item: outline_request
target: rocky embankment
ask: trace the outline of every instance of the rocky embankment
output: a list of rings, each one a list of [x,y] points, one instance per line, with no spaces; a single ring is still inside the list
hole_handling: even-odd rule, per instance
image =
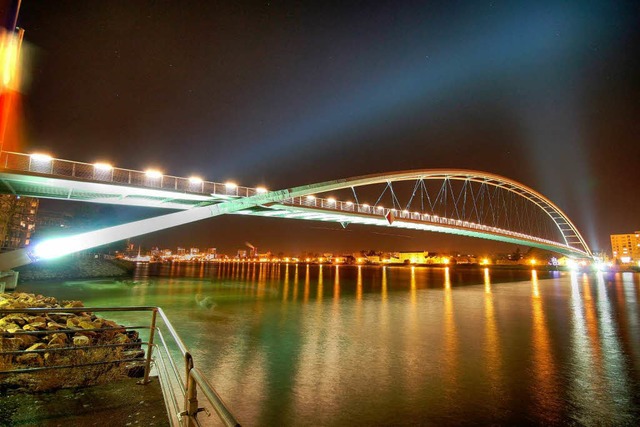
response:
[[[130,275],[134,268],[134,264],[129,262],[103,259],[101,258],[68,256],[68,257],[50,260],[44,260],[28,265],[13,269],[19,272],[19,281],[69,280],[76,279],[103,278],[108,277],[125,277]]]
[[[106,382],[128,375],[132,376],[141,374],[140,364],[145,359],[137,331],[127,331],[124,326],[81,310],[75,310],[84,306],[80,301],[58,301],[52,297],[22,293],[0,294],[0,309],[51,308],[68,308],[69,312],[15,313],[0,313],[0,371],[23,371],[9,374],[2,373],[2,388],[20,388],[30,391],[43,391],[67,387],[87,386]],[[128,362],[116,362],[124,359],[136,359]],[[34,368],[50,368],[27,371]]]

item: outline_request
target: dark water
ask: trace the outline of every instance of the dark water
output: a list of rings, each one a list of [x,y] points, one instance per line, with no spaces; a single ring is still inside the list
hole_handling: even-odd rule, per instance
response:
[[[285,266],[227,264],[220,267],[200,265],[140,266],[134,282],[90,281],[22,285],[20,290],[83,300],[86,305],[159,305],[165,310],[183,338],[194,351],[195,360],[245,425],[308,425],[519,424],[637,425],[640,418],[640,275],[629,273],[557,273],[454,268]],[[199,306],[195,300],[210,297],[213,307]]]

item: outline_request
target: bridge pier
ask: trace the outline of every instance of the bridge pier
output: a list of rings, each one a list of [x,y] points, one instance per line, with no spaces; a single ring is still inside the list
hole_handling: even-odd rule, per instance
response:
[[[10,270],[8,271],[0,271],[0,293],[4,293],[6,291],[11,291],[16,289],[18,280],[19,272],[14,271]]]

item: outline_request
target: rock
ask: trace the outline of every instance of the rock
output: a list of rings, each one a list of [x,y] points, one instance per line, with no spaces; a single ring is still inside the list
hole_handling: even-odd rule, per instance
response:
[[[119,326],[116,322],[109,320],[105,320],[107,319],[103,320],[103,327],[116,328]]]
[[[5,351],[14,351],[20,349],[21,344],[21,340],[18,338],[6,338],[2,337],[4,338],[0,338],[0,347]]]
[[[93,329],[95,328],[93,324],[93,323],[85,321],[80,321],[78,324],[78,326],[84,329]]]
[[[44,361],[47,366],[50,366],[54,364],[56,359],[58,359],[57,355],[54,353],[46,352],[44,355]]]
[[[128,350],[123,352],[123,358],[129,359],[132,358],[144,358],[145,354],[144,350],[138,349],[134,349],[132,350]]]
[[[79,301],[62,301],[62,304],[64,308],[69,308],[84,307],[83,303]]]
[[[14,338],[20,341],[20,347],[21,349],[25,349],[31,346],[38,341],[37,337],[33,335],[22,334]]]
[[[64,347],[66,344],[68,339],[67,338],[66,334],[61,333],[57,333],[52,335],[47,345],[47,347],[51,348],[58,347]]]
[[[128,338],[125,334],[119,333],[114,337],[113,341],[115,341],[115,343],[121,344],[130,342],[129,337]]]
[[[77,335],[73,337],[73,342],[74,346],[88,346],[91,342],[91,341],[87,336],[81,335]]]
[[[26,349],[27,351],[43,349],[46,348],[46,344],[41,342],[39,342],[32,345]]]
[[[20,327],[16,325],[11,325],[13,326],[9,326],[6,328],[7,332],[12,333],[12,334],[16,332],[21,330],[21,328]]]
[[[5,316],[0,315],[0,331],[10,333],[0,337],[0,347],[4,351],[28,351],[50,349],[55,351],[33,352],[3,356],[3,369],[8,370],[39,366],[49,366],[90,363],[128,358],[144,358],[144,353],[138,344],[134,347],[128,346],[66,350],[62,349],[72,345],[76,347],[88,347],[105,344],[126,344],[139,341],[137,332],[128,330],[116,322],[98,317],[94,313],[86,312],[72,313],[66,312],[31,315],[18,313],[10,313]],[[88,367],[81,372],[70,375],[57,370],[41,373],[10,376],[10,380],[2,379],[3,386],[18,387],[34,391],[45,391],[54,388],[94,384],[128,373],[136,376],[144,374],[144,367],[128,366],[122,363],[111,365],[100,365],[96,367]],[[64,308],[55,298],[23,293],[0,294],[0,307],[7,309],[15,309],[35,307],[52,308]],[[66,307],[84,307],[80,301],[63,301]],[[31,333],[27,334],[17,333],[23,331],[43,331],[42,334]],[[60,332],[66,329],[74,329],[73,336],[67,332]],[[104,328],[108,330],[93,331]]]
[[[49,330],[54,330],[65,329],[66,327],[54,321],[51,321],[47,323],[46,329]]]
[[[16,313],[13,313],[6,316],[2,319],[4,322],[16,324],[20,326],[24,326],[27,322],[25,318],[21,315]]]
[[[46,328],[46,324],[43,322],[36,322],[24,325],[23,330],[28,331],[44,330]]]
[[[1,324],[0,327],[1,330],[5,330],[10,332],[13,333],[17,330],[21,329],[19,326],[14,323],[8,322]],[[9,331],[12,330],[14,331]]]
[[[42,366],[43,362],[42,358],[39,354],[35,353],[25,353],[27,354],[23,354],[16,357],[16,361],[17,363]]]

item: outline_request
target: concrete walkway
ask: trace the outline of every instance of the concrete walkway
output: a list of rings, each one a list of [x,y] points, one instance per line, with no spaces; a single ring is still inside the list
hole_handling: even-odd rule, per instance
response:
[[[0,397],[0,426],[36,426],[40,427],[105,426],[170,426],[158,378],[154,376],[151,383],[143,386],[136,383],[137,379],[130,378],[103,385],[82,388],[64,389],[53,392],[35,394],[11,393]]]

